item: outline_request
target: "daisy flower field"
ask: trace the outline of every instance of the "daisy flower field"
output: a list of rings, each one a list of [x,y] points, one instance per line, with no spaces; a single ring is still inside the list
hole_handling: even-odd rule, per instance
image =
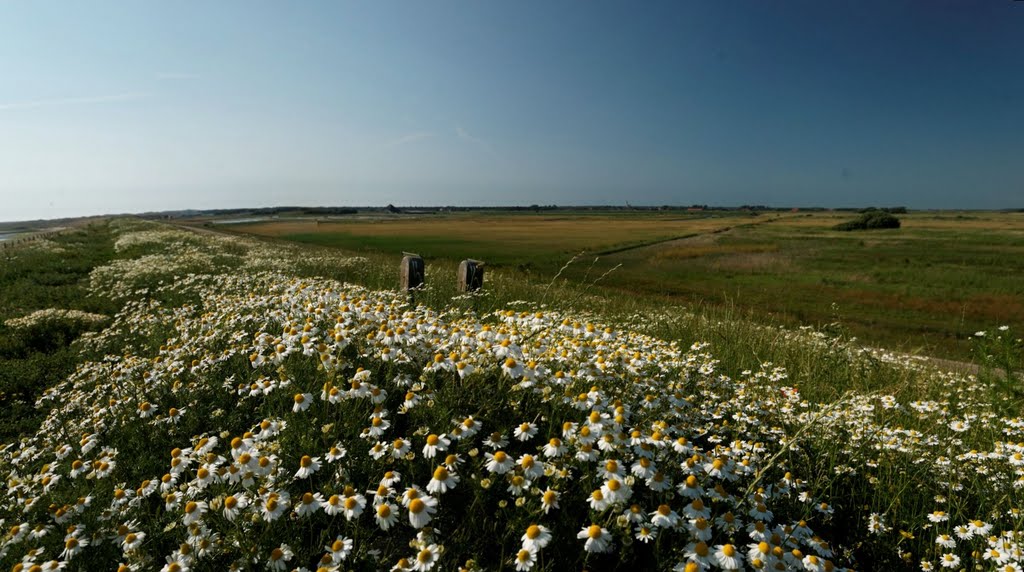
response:
[[[829,400],[809,399],[781,363],[733,372],[703,340],[670,339],[650,333],[656,317],[639,321],[527,302],[485,309],[412,303],[406,294],[318,276],[303,266],[317,262],[358,274],[373,261],[339,255],[315,261],[258,241],[204,234],[128,219],[110,221],[117,257],[91,271],[89,289],[121,304],[112,317],[47,312],[23,320],[84,319],[97,328],[73,342],[80,357],[74,372],[40,391],[35,407],[46,415],[36,430],[0,445],[0,470],[8,486],[0,496],[0,567],[12,570],[497,570],[756,570],[939,569],[1019,570],[1024,560],[1024,424],[1010,394],[975,376],[944,373],[907,358],[867,352],[809,332],[792,332],[794,343],[826,345],[852,363],[910,371],[918,386],[890,391],[849,389]]]

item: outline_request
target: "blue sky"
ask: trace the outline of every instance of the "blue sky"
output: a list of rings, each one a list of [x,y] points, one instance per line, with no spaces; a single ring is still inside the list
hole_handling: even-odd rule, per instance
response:
[[[0,220],[170,209],[283,205],[691,204],[809,206],[905,205],[917,208],[1024,208],[1024,1],[958,1],[502,2],[0,2]]]

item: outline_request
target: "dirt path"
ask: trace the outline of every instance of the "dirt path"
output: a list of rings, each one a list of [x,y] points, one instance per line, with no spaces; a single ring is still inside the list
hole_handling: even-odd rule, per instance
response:
[[[619,248],[611,249],[594,253],[600,256],[604,256],[642,249],[656,247],[660,248],[669,247],[686,242],[693,242],[704,239],[708,239],[716,235],[728,232],[741,228],[747,228],[793,217],[776,216],[772,218],[767,218],[751,222],[726,226],[702,232],[691,233],[684,235],[640,243]]]

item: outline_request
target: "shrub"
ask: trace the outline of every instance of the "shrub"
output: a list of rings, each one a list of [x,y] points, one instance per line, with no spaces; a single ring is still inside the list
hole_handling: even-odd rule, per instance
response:
[[[892,228],[900,228],[901,224],[899,219],[895,216],[887,212],[875,210],[871,210],[862,214],[856,219],[838,224],[834,226],[834,230],[846,231],[879,229]]]

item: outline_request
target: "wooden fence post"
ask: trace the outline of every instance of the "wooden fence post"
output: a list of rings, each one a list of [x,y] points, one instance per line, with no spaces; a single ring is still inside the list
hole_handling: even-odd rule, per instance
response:
[[[423,285],[425,278],[425,266],[423,258],[418,255],[410,253],[403,253],[404,256],[401,262],[400,273],[400,288],[405,292]]]
[[[479,290],[483,286],[484,270],[484,263],[473,259],[466,259],[461,262],[458,269],[458,288],[460,292],[471,292]]]

